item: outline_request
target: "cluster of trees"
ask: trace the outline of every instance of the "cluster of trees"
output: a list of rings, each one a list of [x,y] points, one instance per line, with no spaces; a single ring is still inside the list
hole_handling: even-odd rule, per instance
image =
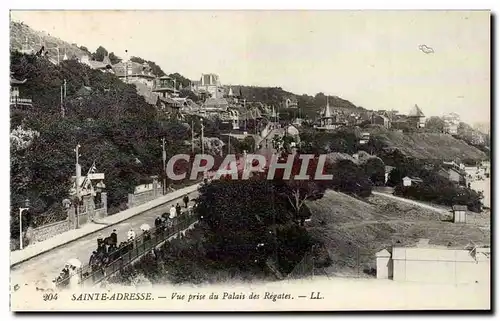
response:
[[[84,46],[80,46],[79,49],[85,52],[91,59],[92,60],[99,61],[103,61],[105,57],[109,55],[109,58],[112,64],[115,64],[121,61],[122,59],[114,54],[114,52],[108,52],[103,46],[99,46],[96,50],[95,52],[91,53],[88,48]]]
[[[441,165],[439,161],[427,161],[401,157],[399,162],[395,163],[395,167],[389,174],[387,185],[395,187],[395,194],[409,198],[431,202],[450,206],[455,205],[467,205],[470,211],[482,212],[481,200],[483,196],[470,188],[461,187],[438,174]],[[402,183],[402,179],[407,176],[421,178],[423,182],[406,187]]]
[[[327,98],[324,93],[318,93],[313,96],[305,94],[301,95],[297,95],[293,93],[284,90],[280,87],[268,87],[246,86],[234,86],[241,89],[241,95],[248,101],[258,101],[270,106],[274,106],[280,109],[280,115],[283,111],[284,103],[287,99],[296,99],[300,112],[301,118],[310,118],[314,119],[318,116],[318,112],[326,105]],[[329,96],[328,99],[331,106],[348,111],[363,111],[364,109],[355,105],[349,101],[336,96]],[[291,117],[291,115],[285,115],[285,117]]]
[[[11,70],[17,79],[29,79],[21,89],[23,97],[32,98],[35,106],[31,109],[11,109],[11,131],[36,132],[26,146],[19,148],[19,144],[11,144],[11,210],[13,231],[18,228],[17,207],[28,198],[31,202],[30,214],[36,215],[49,211],[59,211],[64,219],[61,201],[67,198],[75,168],[74,147],[81,144],[80,164],[84,175],[95,160],[98,171],[105,173],[110,211],[115,212],[123,208],[127,201],[127,196],[139,182],[162,172],[162,161],[161,138],[165,136],[167,155],[191,152],[191,147],[183,143],[191,139],[191,131],[189,125],[178,120],[167,118],[137,94],[135,86],[126,84],[111,74],[98,71],[72,60],[64,61],[57,66],[35,56],[11,52]],[[216,125],[205,119],[205,135],[216,134]],[[61,106],[61,89],[66,79],[66,95]],[[194,131],[199,134],[201,126],[197,118]],[[65,111],[65,117],[60,116],[62,106]]]
[[[397,185],[395,189],[395,195],[400,195],[404,197],[441,204],[449,206],[458,205],[466,205],[470,211],[477,212],[482,212],[482,205],[481,200],[484,196],[479,193],[469,188],[461,188],[450,182],[443,180],[431,183],[427,182],[406,187],[401,184]]]
[[[301,152],[315,154],[324,154],[334,152],[352,154],[356,153],[361,147],[359,143],[359,138],[360,134],[358,129],[353,128],[345,128],[330,132],[324,132],[311,129],[307,129],[300,132],[300,138],[301,142],[300,147]]]
[[[133,57],[130,58],[130,61],[142,64],[145,62],[148,63],[151,68],[152,73],[157,76],[160,77],[164,76],[167,74],[161,69],[162,68],[155,63],[155,62],[138,57],[133,56]]]

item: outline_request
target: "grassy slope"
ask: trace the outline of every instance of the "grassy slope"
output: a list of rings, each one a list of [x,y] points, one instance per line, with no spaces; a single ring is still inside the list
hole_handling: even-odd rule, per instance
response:
[[[312,214],[312,220],[308,225],[308,229],[313,236],[325,242],[327,248],[333,261],[333,265],[326,270],[330,272],[344,274],[357,274],[357,254],[359,249],[360,271],[369,267],[375,267],[375,253],[385,248],[389,248],[394,244],[401,246],[412,246],[421,238],[428,238],[430,244],[458,246],[466,246],[471,240],[477,244],[490,244],[489,217],[484,216],[481,221],[482,229],[474,224],[461,225],[443,221],[444,217],[440,217],[438,213],[405,203],[389,200],[380,196],[371,196],[366,202],[350,196],[332,191],[328,191],[322,199],[308,204]]]
[[[25,43],[27,37],[29,46],[36,51],[41,48],[41,41],[45,42],[46,48],[60,47],[60,58],[61,60],[66,52],[68,58],[72,58],[73,56],[80,57],[85,53],[76,46],[55,37],[50,36],[44,32],[36,31],[24,24],[11,21],[10,24],[10,50],[20,50]],[[48,54],[52,59],[57,59],[57,50],[48,50]]]
[[[406,155],[417,158],[426,159],[452,159],[457,158],[462,159],[466,158],[477,159],[482,159],[486,157],[484,153],[478,149],[469,145],[461,140],[456,139],[451,136],[446,134],[426,133],[402,133],[393,131],[389,131],[381,129],[373,129],[372,134],[379,139],[384,142],[387,147],[397,148]]]

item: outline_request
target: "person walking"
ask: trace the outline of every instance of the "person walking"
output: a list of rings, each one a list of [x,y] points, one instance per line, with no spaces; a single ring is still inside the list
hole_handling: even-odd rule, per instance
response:
[[[112,241],[113,241],[113,244],[116,248],[117,244],[117,236],[116,229],[113,229],[113,231],[110,236]]]
[[[181,214],[182,209],[180,204],[178,202],[176,205],[176,215],[178,218]]]
[[[169,219],[172,219],[176,217],[176,212],[177,212],[175,207],[173,204],[170,209],[170,212]]]
[[[136,235],[132,228],[130,228],[127,234],[127,240],[129,241],[133,241],[135,239]]]
[[[185,203],[185,208],[188,208],[189,198],[188,194],[187,196],[186,194],[183,199],[184,205]]]

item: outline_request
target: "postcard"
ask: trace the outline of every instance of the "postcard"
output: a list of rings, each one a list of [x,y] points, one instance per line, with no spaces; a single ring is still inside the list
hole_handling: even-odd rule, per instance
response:
[[[490,88],[491,13],[487,11],[70,11],[14,11],[10,11],[10,290],[12,311],[378,311],[417,310],[490,310],[491,183]]]

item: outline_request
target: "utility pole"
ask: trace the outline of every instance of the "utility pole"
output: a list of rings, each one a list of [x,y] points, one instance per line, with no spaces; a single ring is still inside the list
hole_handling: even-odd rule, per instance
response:
[[[192,137],[191,142],[192,150],[192,154],[194,154],[194,122],[192,119],[191,126],[191,135]]]
[[[67,94],[67,89],[66,85],[67,83],[65,78],[64,80],[64,98],[66,98]]]
[[[61,112],[62,118],[66,117],[65,116],[65,112],[63,98],[63,86],[61,86],[60,89],[60,96]]]
[[[246,107],[246,99],[243,100],[244,105],[245,115],[245,131],[247,131],[247,119],[248,117]]]
[[[78,144],[77,143],[75,150],[76,159],[75,170],[75,180],[76,200],[75,204],[76,216],[76,223],[75,227],[79,229],[79,216],[80,196],[80,187],[79,185],[80,181],[80,177],[81,171],[79,163],[79,148],[82,147]]]
[[[200,118],[201,124],[201,145],[202,153],[204,156],[204,129],[203,118]]]
[[[165,196],[167,189],[167,181],[166,162],[166,156],[165,143],[165,139],[163,136],[162,141],[162,152],[163,168],[163,172],[164,176],[163,181],[163,193]]]
[[[228,152],[226,153],[230,154],[231,140],[231,132],[228,136]]]

